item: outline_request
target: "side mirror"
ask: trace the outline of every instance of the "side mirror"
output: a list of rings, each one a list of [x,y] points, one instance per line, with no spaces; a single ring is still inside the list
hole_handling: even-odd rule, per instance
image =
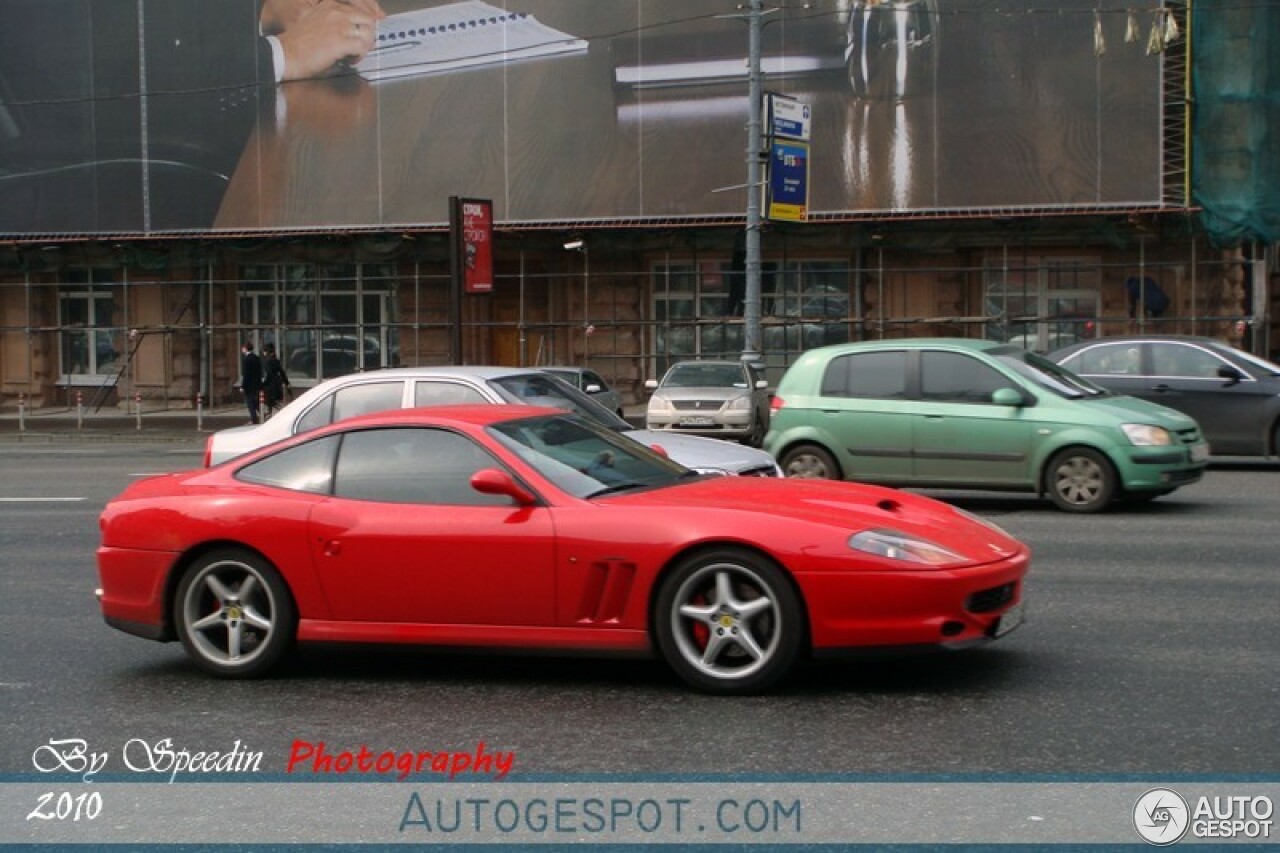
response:
[[[758,390],[763,390],[768,388],[768,381],[764,379],[760,379],[755,382],[755,388]]]
[[[1223,365],[1218,368],[1217,372],[1217,376],[1227,381],[1227,385],[1233,385],[1245,379],[1244,373],[1236,367],[1229,365]]]
[[[530,506],[537,503],[537,498],[513,479],[510,475],[503,471],[493,468],[487,468],[476,472],[470,479],[470,484],[473,489],[483,494],[502,495],[509,497],[519,506]]]
[[[591,394],[597,394],[602,392],[603,390],[600,385],[596,384],[588,384],[583,389],[586,393]]]
[[[644,386],[646,390],[652,391],[657,389],[659,384],[658,380],[650,379],[645,381]]]
[[[1025,405],[1025,400],[1022,394],[1016,389],[1007,387],[996,390],[992,395],[992,402],[996,405],[1012,407],[1021,407]]]

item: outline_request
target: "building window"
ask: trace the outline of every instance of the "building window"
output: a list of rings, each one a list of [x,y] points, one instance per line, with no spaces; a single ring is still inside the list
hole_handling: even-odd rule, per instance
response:
[[[249,329],[244,335],[258,346],[273,342],[292,384],[306,386],[327,378],[399,364],[398,332],[395,326],[395,274],[392,265],[369,264],[365,265],[281,265],[244,267],[240,281],[240,324]]]
[[[745,296],[744,272],[733,269],[727,260],[663,262],[651,267],[654,370],[659,376],[675,361],[693,358],[738,358],[744,347],[743,301]],[[810,348],[849,340],[850,306],[848,265],[841,261],[807,261],[763,261],[761,268],[761,348],[773,382],[799,353]]]
[[[119,287],[113,283],[113,275],[109,269],[71,270],[58,290],[60,337],[60,383],[67,384],[98,382],[95,377],[112,375],[118,370],[123,356],[124,338],[123,330],[112,326],[119,302]]]
[[[985,336],[989,339],[1010,342],[1038,352],[1047,352],[1083,339],[1097,337],[1101,302],[1101,261],[1097,258],[1068,258],[1060,257],[1021,259],[1016,263],[993,256],[985,260],[984,273],[987,317],[997,318],[987,324]]]

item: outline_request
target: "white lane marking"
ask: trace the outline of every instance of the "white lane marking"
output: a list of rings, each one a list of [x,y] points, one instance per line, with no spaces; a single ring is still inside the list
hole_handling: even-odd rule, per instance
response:
[[[17,503],[36,502],[40,503],[61,502],[80,502],[87,499],[83,497],[0,497],[0,503]]]

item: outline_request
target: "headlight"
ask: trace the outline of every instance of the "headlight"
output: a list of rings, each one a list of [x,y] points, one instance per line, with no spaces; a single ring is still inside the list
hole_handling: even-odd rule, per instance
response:
[[[1121,427],[1131,443],[1138,446],[1167,446],[1173,443],[1170,433],[1162,427],[1140,424],[1125,424]]]
[[[707,476],[730,476],[730,472],[723,469],[703,467],[695,467],[691,468],[699,474]]]
[[[751,407],[751,399],[748,397],[740,397],[729,401],[725,408],[732,411],[749,410]]]
[[[669,413],[674,411],[674,407],[670,400],[664,397],[655,396],[650,399],[648,406],[648,411],[656,413]]]
[[[962,556],[931,542],[889,529],[876,529],[861,532],[850,537],[847,544],[855,550],[894,560],[929,565],[941,565],[965,561]]]
[[[983,526],[1008,538],[1013,538],[1007,531],[997,524],[987,519],[968,511],[953,506],[952,508],[955,513],[967,519]]]

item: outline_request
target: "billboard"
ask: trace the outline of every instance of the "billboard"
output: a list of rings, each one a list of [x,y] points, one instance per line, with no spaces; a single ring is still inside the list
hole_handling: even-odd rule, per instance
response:
[[[743,214],[744,206],[747,26],[735,0],[383,0],[380,12],[373,0],[5,0],[9,23],[0,33],[0,234],[147,233],[445,225],[451,195],[490,198],[497,223],[664,222]],[[980,0],[819,0],[784,4],[764,18],[762,63],[766,87],[813,106],[806,216],[811,220],[883,212],[1157,205],[1161,198],[1161,55],[1130,35],[1135,14],[1112,0],[1020,0],[994,10]]]

